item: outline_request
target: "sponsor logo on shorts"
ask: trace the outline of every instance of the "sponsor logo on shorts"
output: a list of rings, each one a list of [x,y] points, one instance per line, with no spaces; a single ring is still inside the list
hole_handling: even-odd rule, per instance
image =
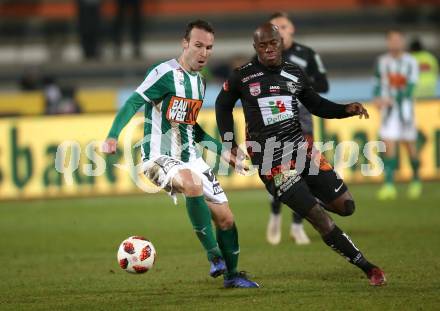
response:
[[[181,161],[174,159],[170,157],[164,156],[162,156],[157,159],[154,162],[161,167],[165,174],[167,174],[173,167],[177,165],[181,165],[182,163]]]
[[[169,103],[167,111],[166,116],[168,120],[173,122],[187,124],[191,125],[195,125],[197,118],[199,112],[202,106],[203,102],[202,100],[184,98],[176,96],[172,96]]]
[[[274,176],[274,182],[276,189],[277,187],[277,192],[278,196],[280,196],[289,190],[293,185],[299,181],[301,177],[294,168],[293,170],[291,170],[285,171],[279,174]]]
[[[274,182],[276,187],[278,187],[280,186],[287,181],[288,181],[288,179],[292,177],[296,177],[298,175],[296,169],[291,170],[285,171],[284,171],[274,176]]]
[[[211,184],[213,189],[213,194],[216,195],[224,192],[220,185],[220,184],[213,173],[212,170],[209,169],[204,172],[203,173]]]

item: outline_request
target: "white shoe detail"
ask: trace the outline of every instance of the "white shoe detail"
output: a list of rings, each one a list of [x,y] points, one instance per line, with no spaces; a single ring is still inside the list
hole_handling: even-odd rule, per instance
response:
[[[302,224],[294,224],[294,222],[291,226],[291,229],[290,234],[292,238],[293,239],[294,239],[296,244],[299,245],[305,245],[310,244],[310,240],[305,232]]]
[[[281,239],[281,220],[282,222],[281,214],[276,215],[271,213],[267,227],[266,236],[266,238],[269,244],[276,245],[280,243]]]

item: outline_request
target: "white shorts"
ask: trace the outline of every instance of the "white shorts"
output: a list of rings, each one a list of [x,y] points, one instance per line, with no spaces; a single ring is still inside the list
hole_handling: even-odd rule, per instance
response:
[[[398,109],[392,109],[391,114],[387,117],[382,116],[382,122],[379,133],[381,139],[385,140],[402,141],[415,141],[417,137],[417,131],[414,120],[414,116],[408,118],[409,121],[405,122],[400,117]]]
[[[208,164],[200,157],[193,161],[186,163],[166,155],[162,155],[144,162],[142,169],[145,175],[149,180],[172,195],[174,192],[172,188],[172,180],[181,169],[189,169],[202,179],[203,186],[203,192],[206,200],[213,203],[223,203],[228,201],[224,192]]]

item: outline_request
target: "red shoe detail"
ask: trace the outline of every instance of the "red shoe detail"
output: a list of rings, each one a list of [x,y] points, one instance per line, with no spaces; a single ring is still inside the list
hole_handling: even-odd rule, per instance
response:
[[[381,286],[386,284],[386,278],[384,273],[381,269],[376,267],[376,268],[371,269],[367,276],[369,280],[369,284],[373,286]]]

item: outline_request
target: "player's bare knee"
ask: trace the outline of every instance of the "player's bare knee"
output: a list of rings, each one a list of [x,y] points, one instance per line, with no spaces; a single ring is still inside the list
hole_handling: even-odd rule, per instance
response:
[[[352,215],[355,211],[355,202],[352,200],[346,200],[344,203],[344,212],[340,215],[343,216],[348,216]]]
[[[183,189],[183,193],[187,196],[199,196],[203,194],[203,189],[201,184],[194,183],[193,181],[186,181],[184,184]]]
[[[202,182],[201,178],[190,170],[186,169],[179,171],[180,182],[182,185],[182,192],[187,196],[199,196],[203,194],[203,189]]]
[[[234,223],[234,219],[232,215],[232,214],[230,215],[226,215],[220,219],[219,220],[217,224],[217,227],[222,230],[227,230],[233,227]]]

